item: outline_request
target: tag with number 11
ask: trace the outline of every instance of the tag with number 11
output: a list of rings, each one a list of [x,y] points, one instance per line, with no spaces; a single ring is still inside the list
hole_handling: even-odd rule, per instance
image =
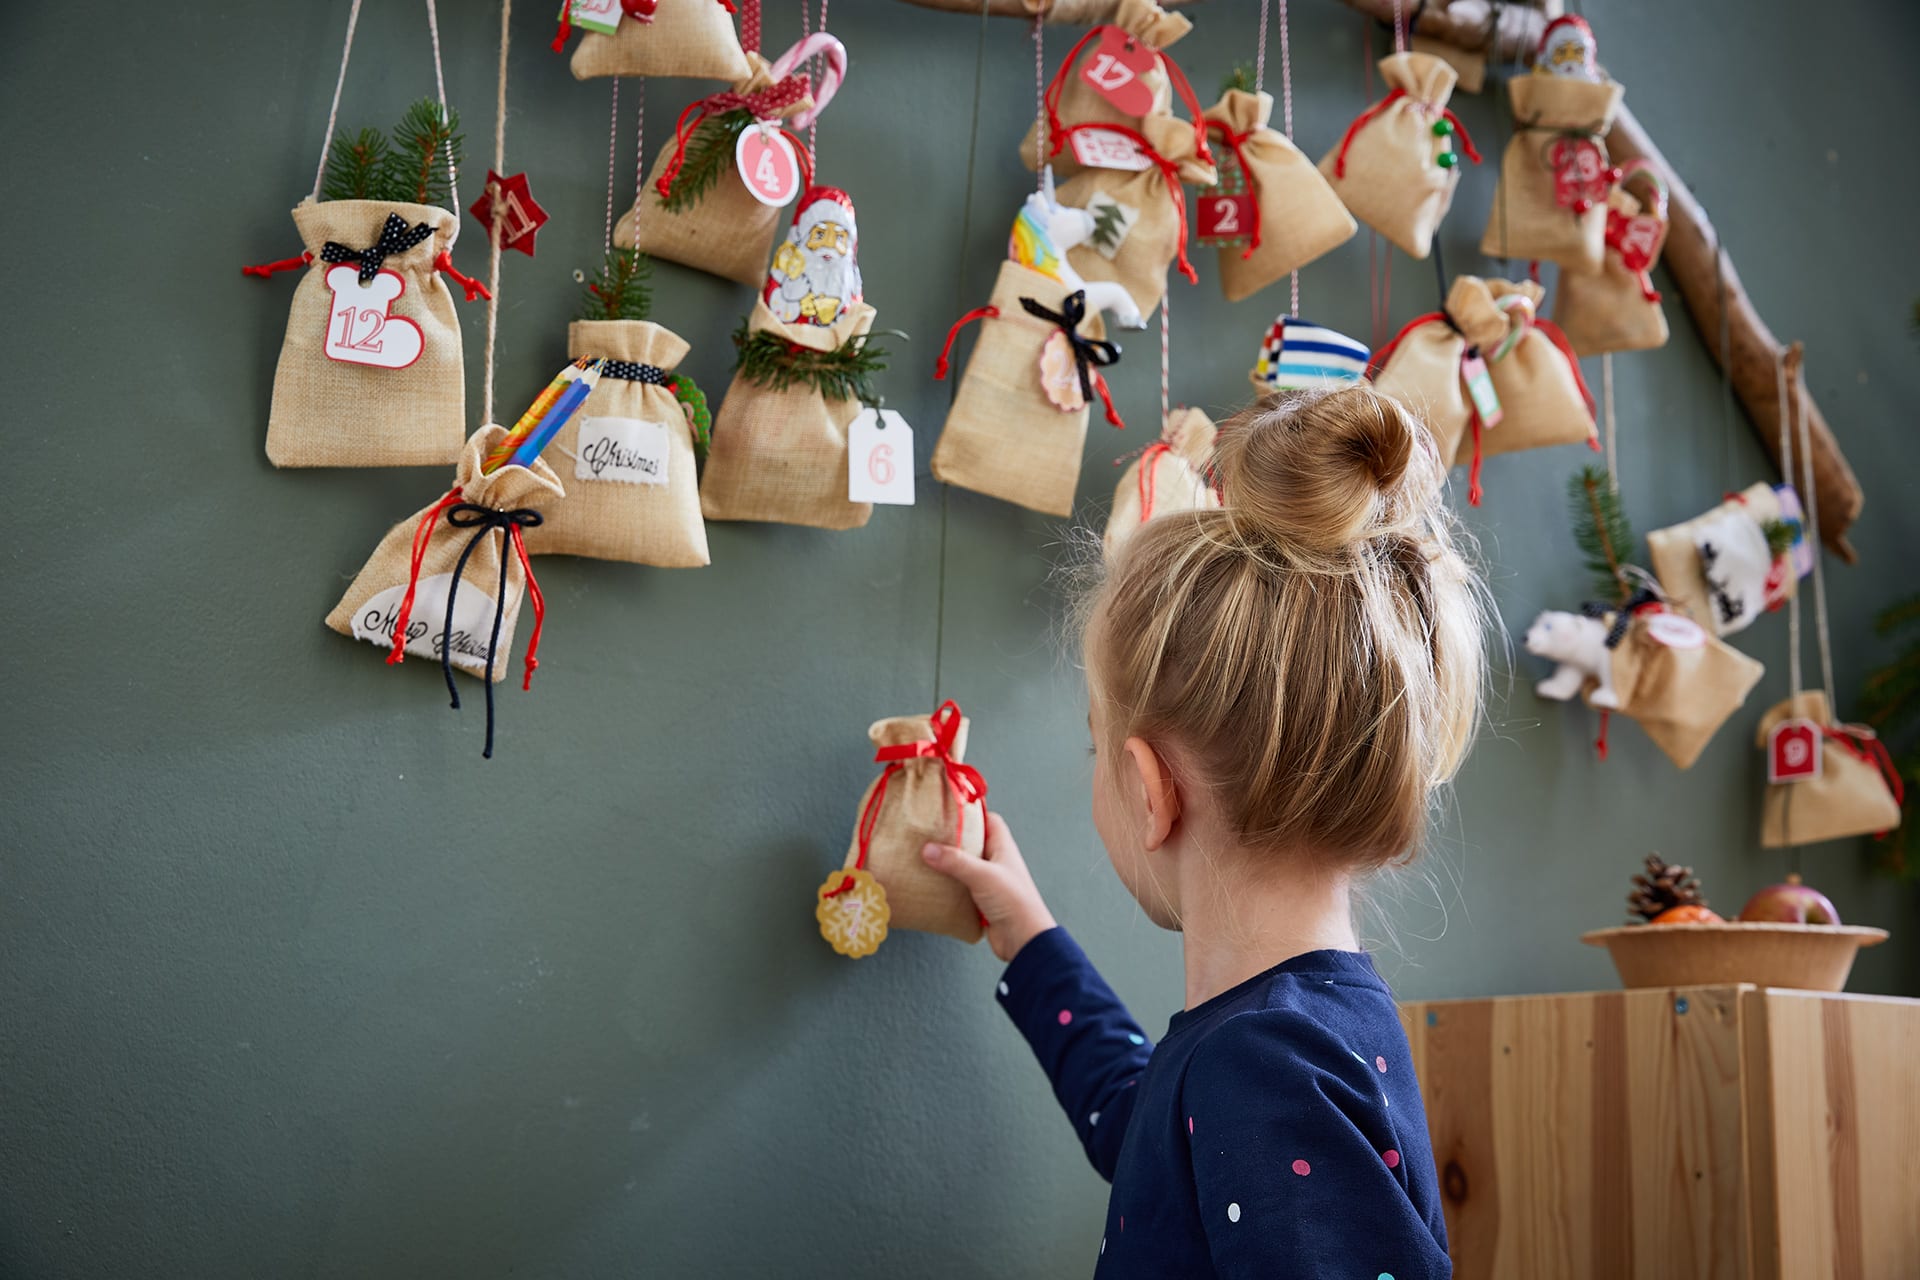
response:
[[[914,501],[914,455],[911,429],[900,414],[894,411],[866,408],[849,424],[849,501],[895,505],[912,505]]]

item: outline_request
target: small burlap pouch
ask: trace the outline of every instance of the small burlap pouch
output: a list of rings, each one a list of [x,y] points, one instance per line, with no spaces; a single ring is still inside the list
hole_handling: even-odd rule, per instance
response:
[[[1599,273],[1583,274],[1567,268],[1560,274],[1553,316],[1580,356],[1663,347],[1671,335],[1658,292],[1648,275],[1663,250],[1668,230],[1668,198],[1665,181],[1643,161],[1636,160],[1623,171],[1622,187],[1640,181],[1648,187],[1645,203],[1623,188],[1610,193],[1605,216],[1605,262]]]
[[[1064,137],[1067,127],[1077,124],[1125,125],[1138,130],[1149,116],[1170,116],[1175,92],[1180,92],[1197,118],[1201,110],[1177,64],[1164,51],[1193,29],[1187,17],[1163,11],[1154,0],[1121,0],[1113,6],[1111,20],[1090,30],[1068,54],[1045,91],[1042,99],[1048,118],[1046,157],[1040,155],[1039,122],[1030,125],[1019,150],[1027,169],[1038,172],[1044,159],[1061,182],[1083,169]],[[1084,77],[1103,49],[1130,54],[1146,65],[1137,78],[1143,91],[1135,95],[1150,106],[1136,114],[1123,110]]]
[[[716,417],[701,492],[701,509],[708,520],[773,522],[840,530],[866,525],[872,513],[872,504],[849,501],[848,426],[862,409],[857,399],[830,399],[806,380],[763,384],[737,371]],[[829,353],[866,340],[876,312],[862,301],[848,305],[833,325],[784,324],[774,317],[763,300],[756,302],[748,327],[749,334],[773,333],[795,348]]]
[[[1679,769],[1690,768],[1720,726],[1738,710],[1764,673],[1763,665],[1723,643],[1697,624],[1654,605],[1636,609],[1623,637],[1612,649],[1613,683],[1622,713],[1634,719]]]
[[[1780,581],[1777,599],[1750,600],[1747,593],[1716,590],[1702,555],[1701,534],[1748,546],[1757,543],[1761,553],[1766,555],[1767,544],[1763,526],[1785,516],[1779,494],[1767,483],[1755,483],[1697,518],[1647,534],[1649,557],[1667,603],[1719,635],[1733,634],[1751,624],[1761,614],[1791,596],[1796,580],[1783,555],[1774,562]],[[1750,530],[1726,523],[1733,521],[1752,525]]]
[[[1762,847],[1777,848],[1884,833],[1900,825],[1904,786],[1886,748],[1871,728],[1861,725],[1841,725],[1834,721],[1826,693],[1807,690],[1774,706],[1760,719],[1755,746],[1765,749],[1775,728],[1788,719],[1808,720],[1820,733],[1820,772],[1796,782],[1769,782],[1762,801]]]
[[[936,368],[936,378],[946,377],[951,349],[961,327],[977,318],[981,329],[932,458],[932,470],[936,479],[1054,516],[1070,515],[1077,489],[1090,403],[1096,394],[1104,401],[1109,422],[1120,425],[1099,368],[1118,359],[1119,348],[1105,341],[1101,316],[1086,313],[1084,292],[1011,260],[1003,263],[989,305],[962,316],[951,329]]]
[[[1215,424],[1199,409],[1184,406],[1168,414],[1160,440],[1149,446],[1129,464],[1117,484],[1110,514],[1103,536],[1104,553],[1110,560],[1138,526],[1155,517],[1186,511],[1215,509],[1221,505],[1220,497],[1206,476],[1217,432]]]
[[[452,297],[440,276],[458,232],[457,215],[441,207],[384,201],[307,199],[292,211],[310,265],[297,286],[275,377],[266,444],[267,455],[275,467],[363,467],[447,465],[459,457],[465,429],[462,341]]]
[[[1491,350],[1483,350],[1503,415],[1497,427],[1470,432],[1456,460],[1471,466],[1473,487],[1477,490],[1480,460],[1486,456],[1575,443],[1600,448],[1593,403],[1576,359],[1556,325],[1534,315],[1543,292],[1536,283],[1458,276],[1448,295],[1448,312],[1469,336],[1492,331],[1497,324],[1506,334]]]
[[[672,568],[699,567],[710,562],[700,502],[694,425],[675,393],[676,367],[689,351],[684,339],[656,323],[638,320],[580,320],[568,326],[569,357],[606,358],[598,384],[574,416],[552,439],[545,454],[566,474],[567,496],[546,506],[543,523],[527,531],[525,539],[533,555],[571,555]]]
[[[647,20],[622,15],[613,34],[586,31],[571,58],[570,68],[576,79],[603,77],[674,77],[735,81],[746,75],[746,57],[732,18],[733,5],[726,0],[656,0],[656,8]],[[565,16],[552,48],[558,53],[571,31]],[[754,8],[756,25],[758,0],[743,0]]]
[[[1123,126],[1083,125],[1073,129],[1122,131],[1139,144],[1151,162],[1144,170],[1086,168],[1059,189],[1061,204],[1088,209],[1098,220],[1104,206],[1118,205],[1114,233],[1100,234],[1067,250],[1070,265],[1087,282],[1114,281],[1125,289],[1143,315],[1155,310],[1167,288],[1169,268],[1176,264],[1189,283],[1198,280],[1186,252],[1188,234],[1186,194],[1182,184],[1209,185],[1218,177],[1211,162],[1196,153],[1196,135],[1190,126],[1169,116],[1150,117],[1137,133]]]
[[[1615,178],[1603,143],[1625,91],[1619,84],[1544,74],[1522,74],[1508,80],[1516,129],[1504,152],[1481,251],[1492,258],[1552,261],[1579,273],[1599,272],[1603,266],[1606,196]]]
[[[1270,94],[1230,89],[1204,114],[1216,164],[1223,180],[1236,170],[1250,204],[1244,243],[1229,241],[1217,249],[1222,290],[1228,301],[1241,301],[1352,238],[1358,225],[1318,170],[1283,133],[1268,127],[1274,103]],[[1207,200],[1232,199],[1234,193],[1211,187],[1197,196],[1204,209]]]
[[[1459,178],[1458,157],[1462,153],[1475,164],[1481,159],[1467,132],[1446,105],[1457,79],[1453,68],[1439,58],[1419,53],[1396,53],[1377,63],[1389,93],[1352,121],[1339,145],[1322,159],[1319,168],[1351,214],[1415,258],[1427,258],[1435,231],[1447,212]]]

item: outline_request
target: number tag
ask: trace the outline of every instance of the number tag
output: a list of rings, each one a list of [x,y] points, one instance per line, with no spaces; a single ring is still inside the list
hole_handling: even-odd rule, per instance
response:
[[[1689,619],[1674,613],[1650,613],[1646,618],[1645,632],[1648,639],[1671,648],[1686,650],[1697,649],[1706,645],[1707,635],[1703,628]]]
[[[792,144],[778,129],[763,124],[743,130],[736,146],[735,171],[754,198],[764,204],[778,208],[790,203],[798,193],[800,184],[800,166]]]
[[[359,283],[357,267],[343,263],[328,270],[324,279],[331,296],[324,352],[332,360],[390,369],[406,369],[422,354],[424,339],[418,324],[408,318],[391,314],[391,304],[405,292],[405,279],[393,271],[382,269],[365,287]]]
[[[1254,196],[1244,193],[1235,195],[1203,193],[1198,197],[1197,235],[1201,243],[1211,245],[1246,241],[1251,232],[1255,209]]]
[[[1157,56],[1153,50],[1138,41],[1122,28],[1110,25],[1101,27],[1101,40],[1080,68],[1081,79],[1093,88],[1115,108],[1127,116],[1137,118],[1147,116],[1154,107],[1154,93],[1142,77],[1154,67]]]
[[[1103,128],[1090,128],[1072,133],[1070,141],[1076,158],[1083,166],[1130,171],[1144,171],[1154,163],[1143,149],[1130,138]]]
[[[1485,361],[1477,349],[1470,349],[1462,359],[1461,375],[1484,428],[1489,429],[1501,423],[1504,413]]]
[[[912,430],[900,414],[894,411],[866,408],[849,424],[849,501],[895,505],[912,505],[914,501],[914,460]]]
[[[1818,778],[1821,773],[1821,736],[1818,726],[1808,720],[1792,719],[1776,725],[1769,734],[1767,750],[1769,784],[1794,783]]]
[[[623,12],[620,0],[568,0],[562,7],[564,12],[570,5],[572,24],[585,30],[609,35],[616,34]]]

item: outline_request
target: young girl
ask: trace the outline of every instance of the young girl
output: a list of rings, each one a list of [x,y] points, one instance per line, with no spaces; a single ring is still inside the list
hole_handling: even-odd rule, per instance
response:
[[[1355,881],[1418,850],[1430,801],[1460,763],[1477,711],[1484,652],[1474,579],[1451,543],[1441,467],[1426,431],[1392,400],[1358,386],[1289,402],[1266,400],[1225,425],[1216,459],[1225,507],[1158,517],[1134,533],[1089,604],[1084,639],[1094,753],[1093,818],[1119,878],[1156,925],[1183,933],[1186,1003],[1155,1046],[1044,905],[1003,819],[990,815],[984,856],[928,844],[925,859],[970,889],[1006,969],[997,996],[1038,1056],[1093,1165],[1113,1185],[1097,1277],[1331,1277],[1404,1280],[1451,1275],[1442,1207],[1420,1093],[1392,995],[1355,939],[1350,900]]]

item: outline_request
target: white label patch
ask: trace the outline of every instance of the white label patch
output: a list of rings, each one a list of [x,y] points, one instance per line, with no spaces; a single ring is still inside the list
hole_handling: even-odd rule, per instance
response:
[[[610,417],[581,418],[576,447],[575,478],[585,480],[618,481],[633,484],[667,485],[670,438],[666,424],[630,418]]]
[[[914,501],[914,459],[912,431],[901,415],[895,411],[866,408],[849,425],[849,501],[911,506]]]
[[[623,15],[623,9],[618,0],[569,0],[572,24],[587,30],[610,35],[617,33],[619,21]]]
[[[1088,243],[1107,260],[1113,260],[1140,216],[1138,209],[1114,199],[1103,192],[1094,192],[1084,208],[1095,218],[1095,230]]]
[[[1141,147],[1129,137],[1102,129],[1091,129],[1072,133],[1070,144],[1077,160],[1084,166],[1131,171],[1143,171],[1151,167],[1153,161]]]
[[[463,579],[455,600],[455,614],[450,638],[451,664],[474,675],[485,676],[495,605],[492,595]],[[447,597],[453,574],[441,573],[419,579],[410,616],[405,650],[409,654],[440,661]],[[359,608],[352,623],[354,637],[391,649],[396,615],[407,584],[401,583],[375,594]]]

